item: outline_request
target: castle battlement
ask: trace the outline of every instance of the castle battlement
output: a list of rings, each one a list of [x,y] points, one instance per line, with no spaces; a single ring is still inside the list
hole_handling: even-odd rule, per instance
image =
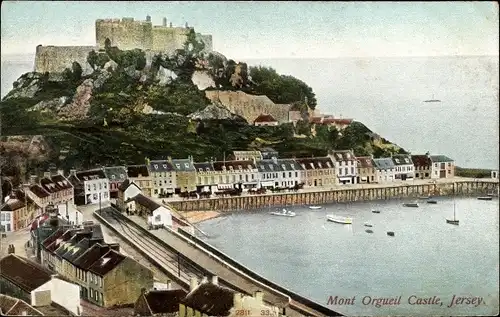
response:
[[[190,31],[195,29],[187,24],[183,27],[174,27],[171,22],[167,27],[167,19],[164,17],[162,25],[153,25],[150,16],[147,16],[145,21],[138,21],[130,17],[124,17],[121,19],[98,19],[95,21],[96,43],[95,47],[87,46],[44,46],[37,47],[35,59],[35,72],[61,72],[67,67],[71,67],[73,61],[80,63],[85,70],[90,67],[86,60],[87,55],[92,49],[97,50],[104,49],[106,40],[109,39],[112,45],[124,50],[139,49],[146,51],[161,53],[170,53],[183,47],[188,35]],[[196,37],[198,41],[202,41],[205,45],[205,51],[210,53],[213,49],[212,36],[196,33]]]

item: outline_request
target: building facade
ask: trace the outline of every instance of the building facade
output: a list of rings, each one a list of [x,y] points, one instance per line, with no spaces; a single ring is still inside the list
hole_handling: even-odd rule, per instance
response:
[[[368,183],[376,183],[377,181],[375,167],[371,156],[364,156],[360,157],[356,157],[357,161],[357,171],[358,169],[357,183],[365,184]]]
[[[75,203],[78,205],[83,205],[101,203],[107,202],[110,198],[109,191],[109,181],[101,168],[92,170],[77,172],[72,170],[68,180],[74,185],[75,196]]]
[[[127,173],[129,180],[135,183],[141,190],[144,194],[148,196],[153,197],[153,180],[149,172],[147,165],[131,165],[127,167]]]
[[[193,163],[193,159],[191,155],[186,159],[174,159],[168,158],[174,168],[175,172],[176,182],[175,193],[188,192],[196,191],[197,175]]]
[[[214,170],[214,179],[217,185],[217,190],[232,189],[237,189],[246,190],[257,187],[259,180],[259,173],[254,161],[247,160],[245,161],[242,160],[238,161],[234,160],[235,161],[222,161],[212,162]]]
[[[304,171],[303,172],[304,175],[303,180],[305,187],[324,187],[333,186],[336,184],[337,180],[336,172],[333,161],[328,157],[319,157],[317,158],[302,158],[296,159],[297,163],[301,165]]]
[[[29,212],[27,206],[25,196],[21,195],[23,194],[19,192],[9,198],[2,206],[0,213],[2,227],[3,231],[8,232],[17,231],[24,228],[28,227],[31,223],[35,217],[35,215]]]
[[[130,199],[142,193],[141,189],[137,186],[134,182],[127,179],[119,186],[118,190],[117,205],[120,210],[124,211],[127,209],[126,202]]]
[[[44,177],[40,180],[40,184],[43,189],[50,194],[49,202],[55,205],[61,204],[65,204],[68,202],[72,204],[74,203],[74,189],[72,184],[62,175],[63,171],[58,171],[58,174],[52,176],[50,172],[44,172]]]
[[[414,165],[415,173],[415,179],[430,179],[431,177],[432,162],[431,162],[429,153],[424,155],[412,155],[411,158]]]
[[[111,167],[105,167],[104,170],[106,177],[109,181],[109,192],[110,198],[114,198],[116,199],[118,195],[118,188],[122,182],[124,182],[128,177],[126,168],[123,166],[115,166]]]
[[[174,168],[172,163],[166,160],[153,160],[148,163],[149,170],[153,183],[153,190],[152,197],[159,198],[167,197],[168,194],[173,194],[177,186],[177,180],[176,169]]]
[[[394,170],[394,179],[399,181],[399,180],[403,181],[410,180],[414,179],[414,164],[411,159],[411,156],[407,154],[400,154],[392,156],[393,163],[395,167]]]
[[[197,163],[193,163],[196,172],[197,180],[196,184],[198,193],[212,193],[217,191],[217,183],[215,175],[216,174],[213,166],[213,162],[201,162]]]
[[[273,116],[265,114],[261,114],[253,122],[255,126],[278,126],[279,124],[279,123]]]
[[[446,178],[451,178],[455,176],[455,164],[454,160],[446,156],[442,155],[430,155],[430,159],[432,163],[431,174],[431,179]]]
[[[338,151],[334,151],[330,152],[328,156],[331,158],[335,165],[336,173],[338,180],[337,184],[356,184],[357,176],[357,161],[352,151],[348,150],[342,150]]]
[[[378,183],[389,183],[394,181],[395,177],[394,172],[395,174],[395,166],[393,161],[390,157],[388,158],[375,158],[374,157],[373,162],[375,166]]]
[[[263,159],[262,155],[260,151],[255,150],[253,151],[233,151],[233,152],[232,156],[233,160],[254,161],[258,161]]]

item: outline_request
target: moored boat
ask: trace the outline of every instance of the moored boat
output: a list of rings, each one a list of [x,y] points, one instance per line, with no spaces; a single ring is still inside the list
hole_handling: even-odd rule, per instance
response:
[[[454,206],[453,213],[454,211],[453,217],[454,215],[453,219],[446,219],[446,223],[454,225],[459,225],[459,221],[460,220],[456,219],[456,204],[454,199]]]
[[[365,232],[369,233],[373,233],[373,230],[369,229],[366,229]]]
[[[378,210],[372,210],[372,213],[380,213],[380,211]]]
[[[413,203],[404,203],[403,206],[408,207],[419,207],[419,204],[415,202]]]
[[[309,206],[309,209],[314,210],[318,210],[322,208],[322,206],[318,206],[314,205],[315,206]]]
[[[278,211],[270,212],[270,214],[278,216],[292,217],[296,216],[295,212],[289,211],[291,210],[283,209],[280,211]]]
[[[477,198],[478,200],[482,200],[489,201],[493,199],[493,197],[491,196],[482,196]]]
[[[396,234],[394,232],[390,231],[388,231],[387,234],[389,236],[393,236]]]
[[[431,204],[437,204],[437,200],[433,200],[431,199],[426,201],[428,202],[426,203]]]
[[[365,223],[364,226],[367,227],[372,227],[372,225],[368,223]]]
[[[347,217],[342,217],[331,215],[327,215],[327,221],[329,221],[342,224],[352,224],[352,219]]]

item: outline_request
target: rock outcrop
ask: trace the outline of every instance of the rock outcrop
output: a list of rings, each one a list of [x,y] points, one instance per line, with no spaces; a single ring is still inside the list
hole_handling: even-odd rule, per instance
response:
[[[56,113],[60,111],[62,107],[66,104],[70,97],[64,96],[60,97],[45,101],[42,101],[37,104],[28,110],[32,111],[51,112],[52,112]]]
[[[94,87],[94,81],[91,79],[87,79],[78,87],[77,87],[75,95],[73,97],[71,104],[68,105],[60,110],[59,114],[62,120],[81,120],[87,118],[90,107],[90,99],[92,96],[92,91]]]
[[[188,115],[189,119],[203,120],[218,119],[218,120],[225,119],[236,120],[240,120],[243,118],[230,112],[227,108],[219,104],[213,104],[209,105],[204,109],[200,111]]]
[[[171,70],[160,66],[155,79],[158,80],[159,80],[159,85],[165,85],[170,83],[171,81],[176,79],[177,77],[177,75]]]
[[[37,92],[41,91],[42,82],[42,78],[43,74],[32,72],[26,74],[22,76],[13,84],[14,88],[11,92],[4,97],[4,101],[13,98],[33,98]]]
[[[250,95],[240,91],[221,91],[209,90],[205,92],[206,97],[214,103],[219,103],[229,110],[232,113],[242,117],[248,122],[251,123],[261,114],[268,114],[272,116],[280,123],[284,123],[288,122],[288,113],[290,109],[290,105],[284,104],[274,104],[266,95]]]
[[[216,87],[215,83],[212,77],[205,71],[195,71],[193,74],[191,79],[193,83],[197,86],[199,90],[204,90],[210,87]]]

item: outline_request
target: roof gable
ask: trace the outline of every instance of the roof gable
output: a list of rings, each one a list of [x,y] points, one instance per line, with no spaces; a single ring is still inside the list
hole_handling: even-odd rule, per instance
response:
[[[105,276],[109,272],[118,266],[125,258],[125,256],[111,249],[104,255],[90,266],[88,270],[96,274],[101,276]]]
[[[431,155],[430,158],[433,163],[449,162],[453,162],[454,160],[446,156],[442,155]]]
[[[209,283],[203,283],[185,297],[181,302],[188,306],[209,316],[228,316],[231,308],[233,307],[234,299],[234,293],[233,291],[223,287]]]
[[[51,278],[52,273],[46,269],[39,265],[26,259],[13,254],[10,254],[0,260],[0,275],[19,287],[28,293],[48,282]]]

